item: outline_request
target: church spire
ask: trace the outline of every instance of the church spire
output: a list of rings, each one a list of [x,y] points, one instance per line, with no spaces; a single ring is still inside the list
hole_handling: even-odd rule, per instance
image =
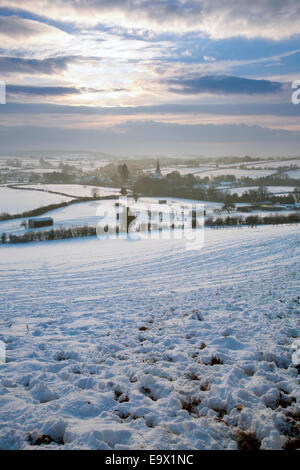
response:
[[[155,172],[157,176],[161,176],[161,173],[159,160],[158,158],[157,161],[156,172]]]

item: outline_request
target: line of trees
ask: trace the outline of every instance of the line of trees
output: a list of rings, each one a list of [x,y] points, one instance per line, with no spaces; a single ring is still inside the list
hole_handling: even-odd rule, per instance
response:
[[[1,243],[8,243],[12,244],[33,242],[58,240],[75,238],[82,237],[96,236],[96,227],[88,226],[84,226],[80,227],[60,228],[42,231],[30,231],[20,235],[1,233]]]
[[[296,223],[300,223],[300,213],[292,213],[287,215],[281,214],[271,214],[264,216],[254,215],[250,215],[246,217],[240,216],[228,216],[224,218],[220,217],[216,218],[207,218],[204,225],[211,227],[215,226],[219,227],[224,226],[241,226],[246,225],[246,226],[269,225],[276,225]]]

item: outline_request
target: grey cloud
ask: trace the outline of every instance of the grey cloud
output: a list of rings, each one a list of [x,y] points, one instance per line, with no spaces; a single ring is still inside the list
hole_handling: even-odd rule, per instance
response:
[[[300,5],[298,0],[287,0],[283,2],[279,0],[237,0],[180,0],[126,0],[87,0],[76,2],[69,0],[40,0],[39,2],[27,0],[0,0],[0,6],[19,8],[62,21],[69,21],[93,24],[108,22],[119,24],[120,18],[129,26],[136,28],[147,28],[162,31],[196,31],[203,32],[213,37],[225,37],[240,36],[253,37],[260,36],[273,38],[286,37],[299,33],[299,27]]]
[[[11,15],[9,16],[0,16],[0,34],[6,37],[19,40],[34,36],[38,36],[42,34],[53,33],[59,31],[54,27],[47,24],[30,19],[26,19],[15,15]],[[10,8],[9,4],[5,5]]]
[[[37,86],[15,85],[6,85],[6,91],[8,96],[13,95],[24,95],[47,96],[62,96],[74,94],[79,94],[83,91],[74,87],[56,86]]]
[[[257,94],[274,93],[282,90],[282,83],[265,80],[252,79],[240,77],[220,75],[216,75],[214,76],[203,76],[192,78],[182,78],[170,79],[166,81],[172,87],[169,87],[169,91],[182,94],[202,94],[206,93],[219,94]]]
[[[169,114],[173,115],[186,114],[209,114],[213,115],[250,116],[260,115],[295,117],[300,117],[300,108],[291,103],[272,104],[264,103],[217,104],[198,104],[194,105],[188,104],[170,104],[129,107],[99,107],[58,105],[54,104],[18,103],[12,103],[12,102],[0,107],[0,114],[26,114],[30,115],[37,114],[93,115],[116,116],[153,115],[162,115]]]
[[[59,96],[76,95],[86,93],[95,93],[114,92],[125,91],[127,90],[117,88],[108,90],[102,89],[89,88],[85,87],[78,88],[70,86],[39,86],[17,85],[12,85],[8,84],[6,87],[6,92],[9,99],[14,96],[19,95],[40,96],[38,97],[47,96],[45,97],[54,96]]]
[[[254,139],[258,140],[273,139],[287,139],[294,138],[300,142],[300,137],[298,132],[282,130],[275,130],[258,126],[249,126],[242,124],[230,124],[218,125],[208,124],[204,125],[200,124],[189,125],[169,123],[164,123],[152,121],[129,121],[118,126],[122,131],[126,135],[139,139],[143,139],[146,141],[153,139],[158,142],[170,141],[175,142],[208,142],[212,141],[225,142],[237,141],[242,142],[252,141]]]
[[[2,74],[14,73],[31,74],[43,74],[50,75],[67,70],[70,64],[76,61],[76,57],[59,57],[43,59],[37,59],[23,58],[7,56],[2,56],[0,59],[0,69]]]

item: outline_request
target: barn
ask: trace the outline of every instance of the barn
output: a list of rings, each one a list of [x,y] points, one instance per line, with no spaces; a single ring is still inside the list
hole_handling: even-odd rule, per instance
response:
[[[50,217],[46,217],[42,218],[38,218],[30,219],[28,221],[28,227],[31,228],[38,228],[42,227],[51,226],[53,225],[53,219]]]

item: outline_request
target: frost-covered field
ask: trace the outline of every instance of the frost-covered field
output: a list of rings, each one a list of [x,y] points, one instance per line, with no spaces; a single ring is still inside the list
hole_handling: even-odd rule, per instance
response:
[[[207,176],[211,178],[226,175],[233,175],[238,179],[246,177],[252,178],[254,179],[263,177],[268,176],[274,173],[276,171],[274,170],[254,170],[248,169],[228,168],[222,168],[220,169],[210,170],[202,172],[199,172],[199,174],[194,173],[194,174],[203,178]]]
[[[182,165],[177,165],[179,166],[169,167],[165,167],[161,169],[161,174],[166,175],[171,172],[176,171],[180,173],[182,175],[193,174],[197,176],[201,175],[201,173],[214,169],[214,167],[212,166],[201,166],[197,168],[193,167],[186,167]]]
[[[286,175],[290,178],[296,179],[300,179],[300,169],[296,169],[298,170],[294,170],[288,171],[284,174]]]
[[[12,214],[21,213],[25,211],[35,209],[39,207],[62,202],[70,201],[72,198],[60,195],[53,194],[39,191],[22,190],[12,189],[8,187],[0,186],[0,213],[7,213]]]
[[[270,193],[279,195],[283,195],[288,194],[293,192],[295,188],[292,186],[266,186],[265,189]],[[243,187],[223,188],[219,188],[230,193],[231,194],[236,194],[240,196],[246,192],[249,191],[257,190],[260,188],[257,186],[251,186],[247,187]]]
[[[116,218],[114,204],[120,199],[110,199],[112,200],[98,201],[92,201],[80,203],[76,203],[63,208],[56,209],[43,215],[52,217],[54,222],[53,227],[56,228],[64,227],[65,228],[88,225],[89,226],[95,226],[101,222],[101,217],[105,217],[106,222],[112,226],[115,224]],[[201,201],[187,200],[176,198],[163,198],[168,200],[170,203],[180,207],[181,204],[202,204],[208,216],[212,216],[214,209],[222,209],[222,203]],[[0,221],[0,234],[3,233],[22,234],[28,230],[21,225],[24,219],[11,219],[13,220]],[[139,199],[141,204],[157,204],[159,198],[148,198],[144,197]],[[39,230],[46,230],[43,228]]]
[[[49,216],[53,218],[54,223],[52,228],[83,226],[85,225],[94,226],[100,221],[100,216],[96,213],[100,205],[103,209],[103,216],[106,212],[110,212],[112,211],[115,200],[109,200],[101,202],[97,201],[92,201],[81,203],[76,203],[63,208],[56,209],[45,214],[42,216]],[[25,233],[26,229],[21,225],[22,221],[27,219],[14,219],[0,222],[0,233],[4,232],[18,234]],[[45,228],[40,229],[45,231]]]
[[[120,199],[109,199],[111,200],[80,202],[65,207],[56,209],[42,215],[53,218],[53,229],[85,226],[97,226],[98,223],[103,226],[107,224],[111,227],[115,226],[116,219],[115,204]],[[169,197],[163,199],[168,202],[167,207],[178,208],[193,205],[197,205],[199,214],[202,208],[205,210],[206,218],[213,217],[224,217],[228,216],[227,211],[222,211],[223,203],[217,202],[175,198]],[[139,217],[139,221],[147,222],[147,208],[157,212],[161,210],[166,210],[166,207],[158,205],[159,198],[155,197],[141,197],[135,209],[140,213]],[[20,235],[33,230],[24,227],[22,223],[28,219],[25,218],[17,218],[4,221],[0,221],[0,236],[2,233]],[[239,210],[240,207],[246,206],[250,203],[237,203],[235,211],[230,214],[234,216],[245,216],[245,213]],[[274,214],[274,210],[267,211],[253,210],[252,214],[263,216]],[[281,213],[287,215],[295,211],[283,209]],[[236,188],[231,192],[237,192],[246,188]],[[34,229],[34,231],[44,231],[45,227],[38,229]],[[144,208],[142,215],[140,208]],[[130,197],[128,201],[133,201]],[[241,194],[245,191],[241,191]]]
[[[235,449],[238,430],[254,432],[262,448],[281,448],[289,438],[296,437],[300,408],[299,376],[291,361],[291,345],[299,333],[299,226],[293,226],[227,230],[205,230],[205,247],[200,251],[187,251],[180,241],[143,241],[139,242],[83,240],[0,247],[2,269],[0,273],[2,305],[0,320],[1,337],[6,346],[7,362],[0,365],[0,449],[36,449],[31,443],[41,443],[40,435],[49,435],[51,443],[44,448],[81,449]]]
[[[291,165],[295,165],[299,167],[300,165],[300,159],[290,159],[292,160],[272,161],[258,162],[254,162],[250,164],[246,163],[247,168],[257,167],[266,168],[276,168],[287,167]]]
[[[23,185],[29,188],[37,189],[41,189],[45,191],[51,191],[63,193],[70,196],[81,197],[93,197],[93,191],[97,189],[97,195],[102,197],[106,196],[115,195],[120,195],[120,189],[116,188],[105,187],[93,186],[89,186],[77,184],[37,184],[33,185]]]
[[[165,175],[174,171],[178,171],[182,175],[192,174],[202,178],[207,177],[212,178],[217,176],[230,175],[234,175],[237,179],[244,177],[254,178],[258,178],[266,176],[273,174],[276,170],[262,170],[242,169],[231,167],[218,168],[206,166],[200,167],[199,168],[191,167],[173,166],[175,167],[162,168],[161,173]]]

